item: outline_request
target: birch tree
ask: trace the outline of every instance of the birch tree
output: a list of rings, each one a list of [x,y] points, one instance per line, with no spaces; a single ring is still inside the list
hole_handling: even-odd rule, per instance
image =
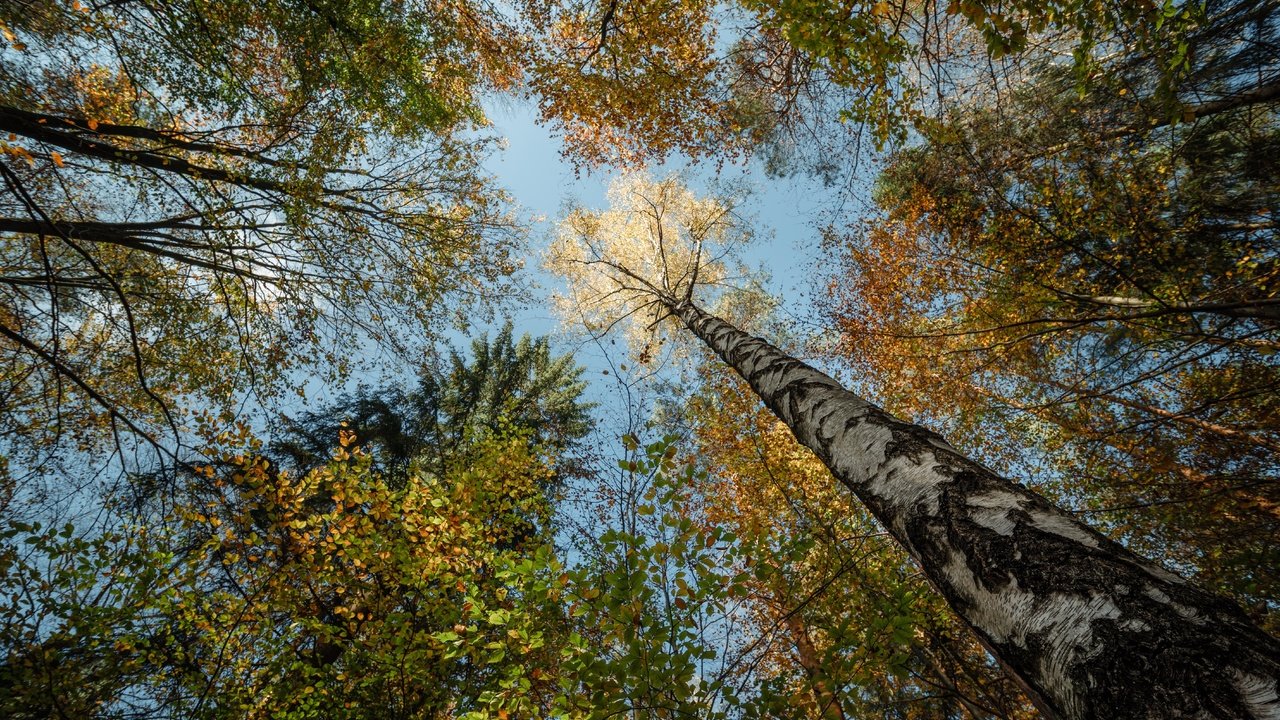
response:
[[[1198,583],[1235,597],[1269,630],[1279,629],[1280,567],[1280,372],[1275,292],[1280,271],[1280,237],[1270,211],[1280,199],[1280,167],[1269,160],[1280,137],[1280,102],[1238,101],[1178,125],[1149,131],[1126,91],[1098,83],[1082,98],[1063,69],[1051,69],[995,104],[955,115],[932,137],[889,157],[876,181],[875,213],[834,222],[826,237],[832,262],[825,312],[841,339],[839,351],[868,382],[860,388],[902,418],[938,418],[959,447],[1012,465],[1027,457],[1045,457],[1072,483],[1062,491],[1088,503],[1091,522],[1109,524],[1179,567],[1193,570]]]
[[[793,689],[781,700],[788,711],[807,710],[805,717],[826,719],[875,717],[916,718],[972,717],[996,720],[1027,720],[1038,716],[1007,677],[926,584],[908,558],[843,487],[830,481],[830,473],[752,394],[744,382],[718,363],[708,363],[698,368],[700,385],[683,409],[695,440],[689,461],[708,468],[707,479],[688,490],[700,498],[708,518],[759,549],[749,580],[748,609],[778,660],[769,668],[768,679]]]
[[[934,587],[1047,716],[1058,718],[1280,718],[1280,643],[1256,627],[1234,603],[1207,592],[1094,530],[1019,482],[1004,478],[952,448],[943,438],[925,428],[898,420],[815,368],[703,310],[722,278],[702,271],[704,258],[724,258],[725,248],[742,239],[746,230],[716,202],[699,201],[672,180],[649,187],[632,182],[615,185],[610,209],[599,213],[575,211],[563,225],[547,264],[568,279],[569,293],[594,329],[629,323],[634,337],[684,328],[735,369],[768,406],[910,554]]]

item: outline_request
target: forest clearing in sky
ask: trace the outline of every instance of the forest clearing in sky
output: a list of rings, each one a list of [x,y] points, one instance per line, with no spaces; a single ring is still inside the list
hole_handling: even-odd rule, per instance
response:
[[[1280,718],[1280,0],[8,0],[0,4],[0,718],[131,719],[1020,720]],[[606,188],[599,207],[570,199],[547,223],[534,221],[488,165],[508,146],[490,108],[530,107],[582,184]],[[794,264],[761,222],[750,186],[820,188]],[[811,300],[800,310],[752,260],[762,253],[803,277]],[[521,326],[530,307],[559,318],[549,336]],[[585,370],[582,348],[601,348],[610,370]]]

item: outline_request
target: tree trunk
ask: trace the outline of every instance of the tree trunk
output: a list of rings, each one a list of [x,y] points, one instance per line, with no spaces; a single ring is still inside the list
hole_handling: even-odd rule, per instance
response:
[[[1049,716],[1069,720],[1117,720],[1135,718],[1280,718],[1280,643],[1256,627],[1234,603],[1206,592],[1099,534],[1035,493],[960,455],[935,433],[897,419],[845,389],[827,375],[685,302],[672,309],[686,325],[744,378],[769,407],[869,509],[920,566],[933,585]]]
[[[822,717],[828,720],[848,720],[842,704],[827,681],[827,674],[823,665],[821,656],[810,637],[806,626],[798,612],[792,612],[785,617],[784,623],[797,650],[800,665],[808,677],[812,694]]]

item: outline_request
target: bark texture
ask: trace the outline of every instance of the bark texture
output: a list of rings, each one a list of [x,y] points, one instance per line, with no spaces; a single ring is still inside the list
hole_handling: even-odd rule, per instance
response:
[[[734,368],[805,446],[811,448],[839,480],[857,496],[919,564],[932,583],[1049,715],[1067,720],[1107,720],[1173,718],[1280,719],[1280,643],[1256,627],[1234,603],[1200,589],[1099,534],[1032,491],[959,454],[935,433],[896,419],[817,370],[686,302],[672,309],[693,332]]]

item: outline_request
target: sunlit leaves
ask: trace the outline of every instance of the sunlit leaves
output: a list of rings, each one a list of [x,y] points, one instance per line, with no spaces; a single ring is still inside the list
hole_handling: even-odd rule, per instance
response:
[[[417,474],[398,490],[387,485],[347,437],[328,466],[297,476],[274,469],[267,460],[247,454],[228,456],[229,464],[178,510],[199,549],[185,561],[200,580],[165,597],[160,610],[169,620],[173,642],[181,644],[191,660],[165,669],[155,680],[162,687],[177,686],[194,698],[206,686],[217,693],[205,711],[216,716],[305,716],[322,708],[331,717],[379,717],[391,710],[404,717],[433,717],[446,707],[521,707],[536,690],[524,678],[531,667],[547,665],[546,637],[555,633],[556,568],[540,530],[547,512],[540,486],[550,469],[520,438],[492,439],[470,464],[442,479]]]
[[[715,56],[716,34],[712,4],[701,0],[664,0],[660,2],[609,0],[603,3],[530,1],[526,4],[530,20],[545,42],[534,53],[530,83],[540,102],[542,118],[561,130],[568,153],[585,164],[613,163],[633,166],[677,150],[694,156],[716,151],[723,138],[726,110],[714,99],[720,69]]]
[[[566,279],[566,290],[552,299],[561,315],[593,333],[602,333],[623,323],[632,348],[644,361],[666,340],[662,323],[674,305],[697,297],[701,299],[719,287],[730,286],[742,274],[732,263],[736,248],[751,239],[750,230],[737,219],[733,198],[698,198],[675,177],[657,181],[638,173],[614,181],[609,190],[610,208],[600,211],[575,209],[563,220],[547,254],[546,267]]]

